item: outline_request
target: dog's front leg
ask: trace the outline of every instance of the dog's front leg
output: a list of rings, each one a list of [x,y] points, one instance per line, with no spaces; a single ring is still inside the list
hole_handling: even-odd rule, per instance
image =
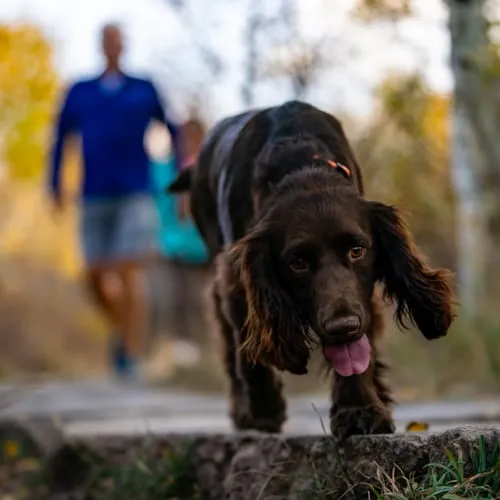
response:
[[[252,429],[272,433],[278,433],[282,431],[282,426],[286,419],[286,403],[282,393],[283,385],[280,377],[272,368],[259,364],[251,365],[238,353],[239,374],[243,384],[237,387],[233,385],[232,398],[232,409],[231,413],[235,427],[241,430]]]
[[[251,429],[271,433],[280,433],[286,418],[286,404],[283,394],[283,384],[279,375],[270,367],[259,363],[253,364],[249,362],[241,352],[240,347],[242,341],[243,321],[239,321],[243,316],[238,305],[238,301],[229,299],[225,308],[220,296],[214,291],[212,296],[215,306],[216,316],[223,338],[225,368],[230,384],[230,416],[236,429],[241,430],[247,430]]]
[[[343,442],[346,438],[352,435],[385,434],[394,432],[395,428],[392,416],[392,400],[388,389],[381,377],[384,366],[377,358],[377,353],[373,352],[371,364],[368,370],[362,374],[344,378],[335,373],[332,390],[332,406],[330,412],[330,426],[332,434],[339,442]]]

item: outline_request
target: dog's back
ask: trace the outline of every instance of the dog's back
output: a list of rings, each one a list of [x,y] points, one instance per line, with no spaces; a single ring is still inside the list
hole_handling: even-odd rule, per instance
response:
[[[192,213],[199,230],[206,242],[212,257],[216,255],[224,244],[229,244],[243,236],[246,228],[253,216],[254,208],[252,189],[258,181],[261,185],[276,183],[287,171],[271,171],[271,166],[259,164],[255,161],[264,148],[269,148],[279,141],[292,141],[297,138],[298,147],[291,148],[287,158],[280,157],[279,166],[291,170],[303,167],[304,163],[312,159],[312,148],[300,147],[305,135],[318,139],[337,160],[350,165],[354,175],[354,181],[362,192],[361,178],[355,159],[339,122],[332,116],[308,104],[297,101],[290,101],[279,106],[249,111],[224,119],[213,128],[204,142],[197,164],[191,171],[183,172],[169,188],[170,193],[190,190]]]

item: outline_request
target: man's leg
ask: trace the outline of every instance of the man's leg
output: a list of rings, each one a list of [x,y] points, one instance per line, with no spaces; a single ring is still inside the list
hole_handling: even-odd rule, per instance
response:
[[[159,220],[157,211],[152,199],[144,195],[138,195],[117,200],[117,226],[113,238],[112,263],[121,284],[123,315],[123,323],[120,331],[126,353],[133,368],[143,351],[149,309],[147,299],[147,282],[144,267],[148,259],[156,253],[158,248],[159,226]]]
[[[147,288],[146,277],[140,262],[128,261],[130,262],[120,264],[116,269],[121,285],[121,293],[123,313],[121,330],[123,342],[126,352],[129,358],[134,361],[138,359],[143,353],[144,341],[144,335],[146,330],[148,314],[147,293]]]
[[[122,262],[115,264],[90,268],[87,273],[87,286],[99,307],[112,326],[114,335],[112,348],[115,367],[119,372],[127,372],[135,370],[135,362],[142,355],[144,334],[147,318],[146,286],[144,273],[138,264],[130,262]]]
[[[112,338],[111,350],[112,362],[116,371],[120,375],[128,370],[128,362],[123,344],[123,331],[127,324],[125,304],[122,280],[115,267],[110,260],[113,240],[117,225],[117,213],[115,200],[94,200],[83,205],[81,209],[81,238],[86,265],[84,278],[86,287],[92,299],[110,325]]]
[[[121,279],[115,269],[109,266],[102,266],[98,267],[92,267],[87,270],[86,277],[87,288],[101,312],[111,326],[111,342],[110,347],[112,364],[117,374],[122,375],[130,370],[126,349],[124,345],[122,333],[127,324],[126,315],[126,307]]]
[[[86,286],[91,296],[103,314],[113,327],[119,330],[123,324],[123,297],[122,286],[114,269],[104,266],[90,266],[86,269],[85,278]]]

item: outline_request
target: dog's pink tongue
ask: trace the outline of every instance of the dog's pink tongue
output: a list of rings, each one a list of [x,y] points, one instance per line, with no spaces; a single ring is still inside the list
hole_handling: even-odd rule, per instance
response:
[[[348,377],[357,374],[363,374],[368,368],[370,363],[371,351],[371,347],[367,336],[363,335],[359,340],[349,344],[341,346],[326,346],[324,349],[325,356],[330,360],[335,371],[340,375],[344,377]]]

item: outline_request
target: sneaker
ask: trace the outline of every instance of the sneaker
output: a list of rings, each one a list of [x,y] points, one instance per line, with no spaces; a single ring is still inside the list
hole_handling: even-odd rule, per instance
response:
[[[138,363],[127,355],[125,348],[122,341],[115,337],[112,342],[111,347],[111,359],[115,376],[119,379],[130,381],[134,380],[138,381],[141,378]]]
[[[111,363],[115,374],[119,375],[126,369],[127,361],[127,357],[124,346],[120,339],[118,339],[115,335],[111,342],[110,350],[111,352]]]
[[[138,374],[138,369],[136,361],[125,355],[123,361],[121,365],[121,369],[119,375],[125,378],[130,379],[135,379]]]

